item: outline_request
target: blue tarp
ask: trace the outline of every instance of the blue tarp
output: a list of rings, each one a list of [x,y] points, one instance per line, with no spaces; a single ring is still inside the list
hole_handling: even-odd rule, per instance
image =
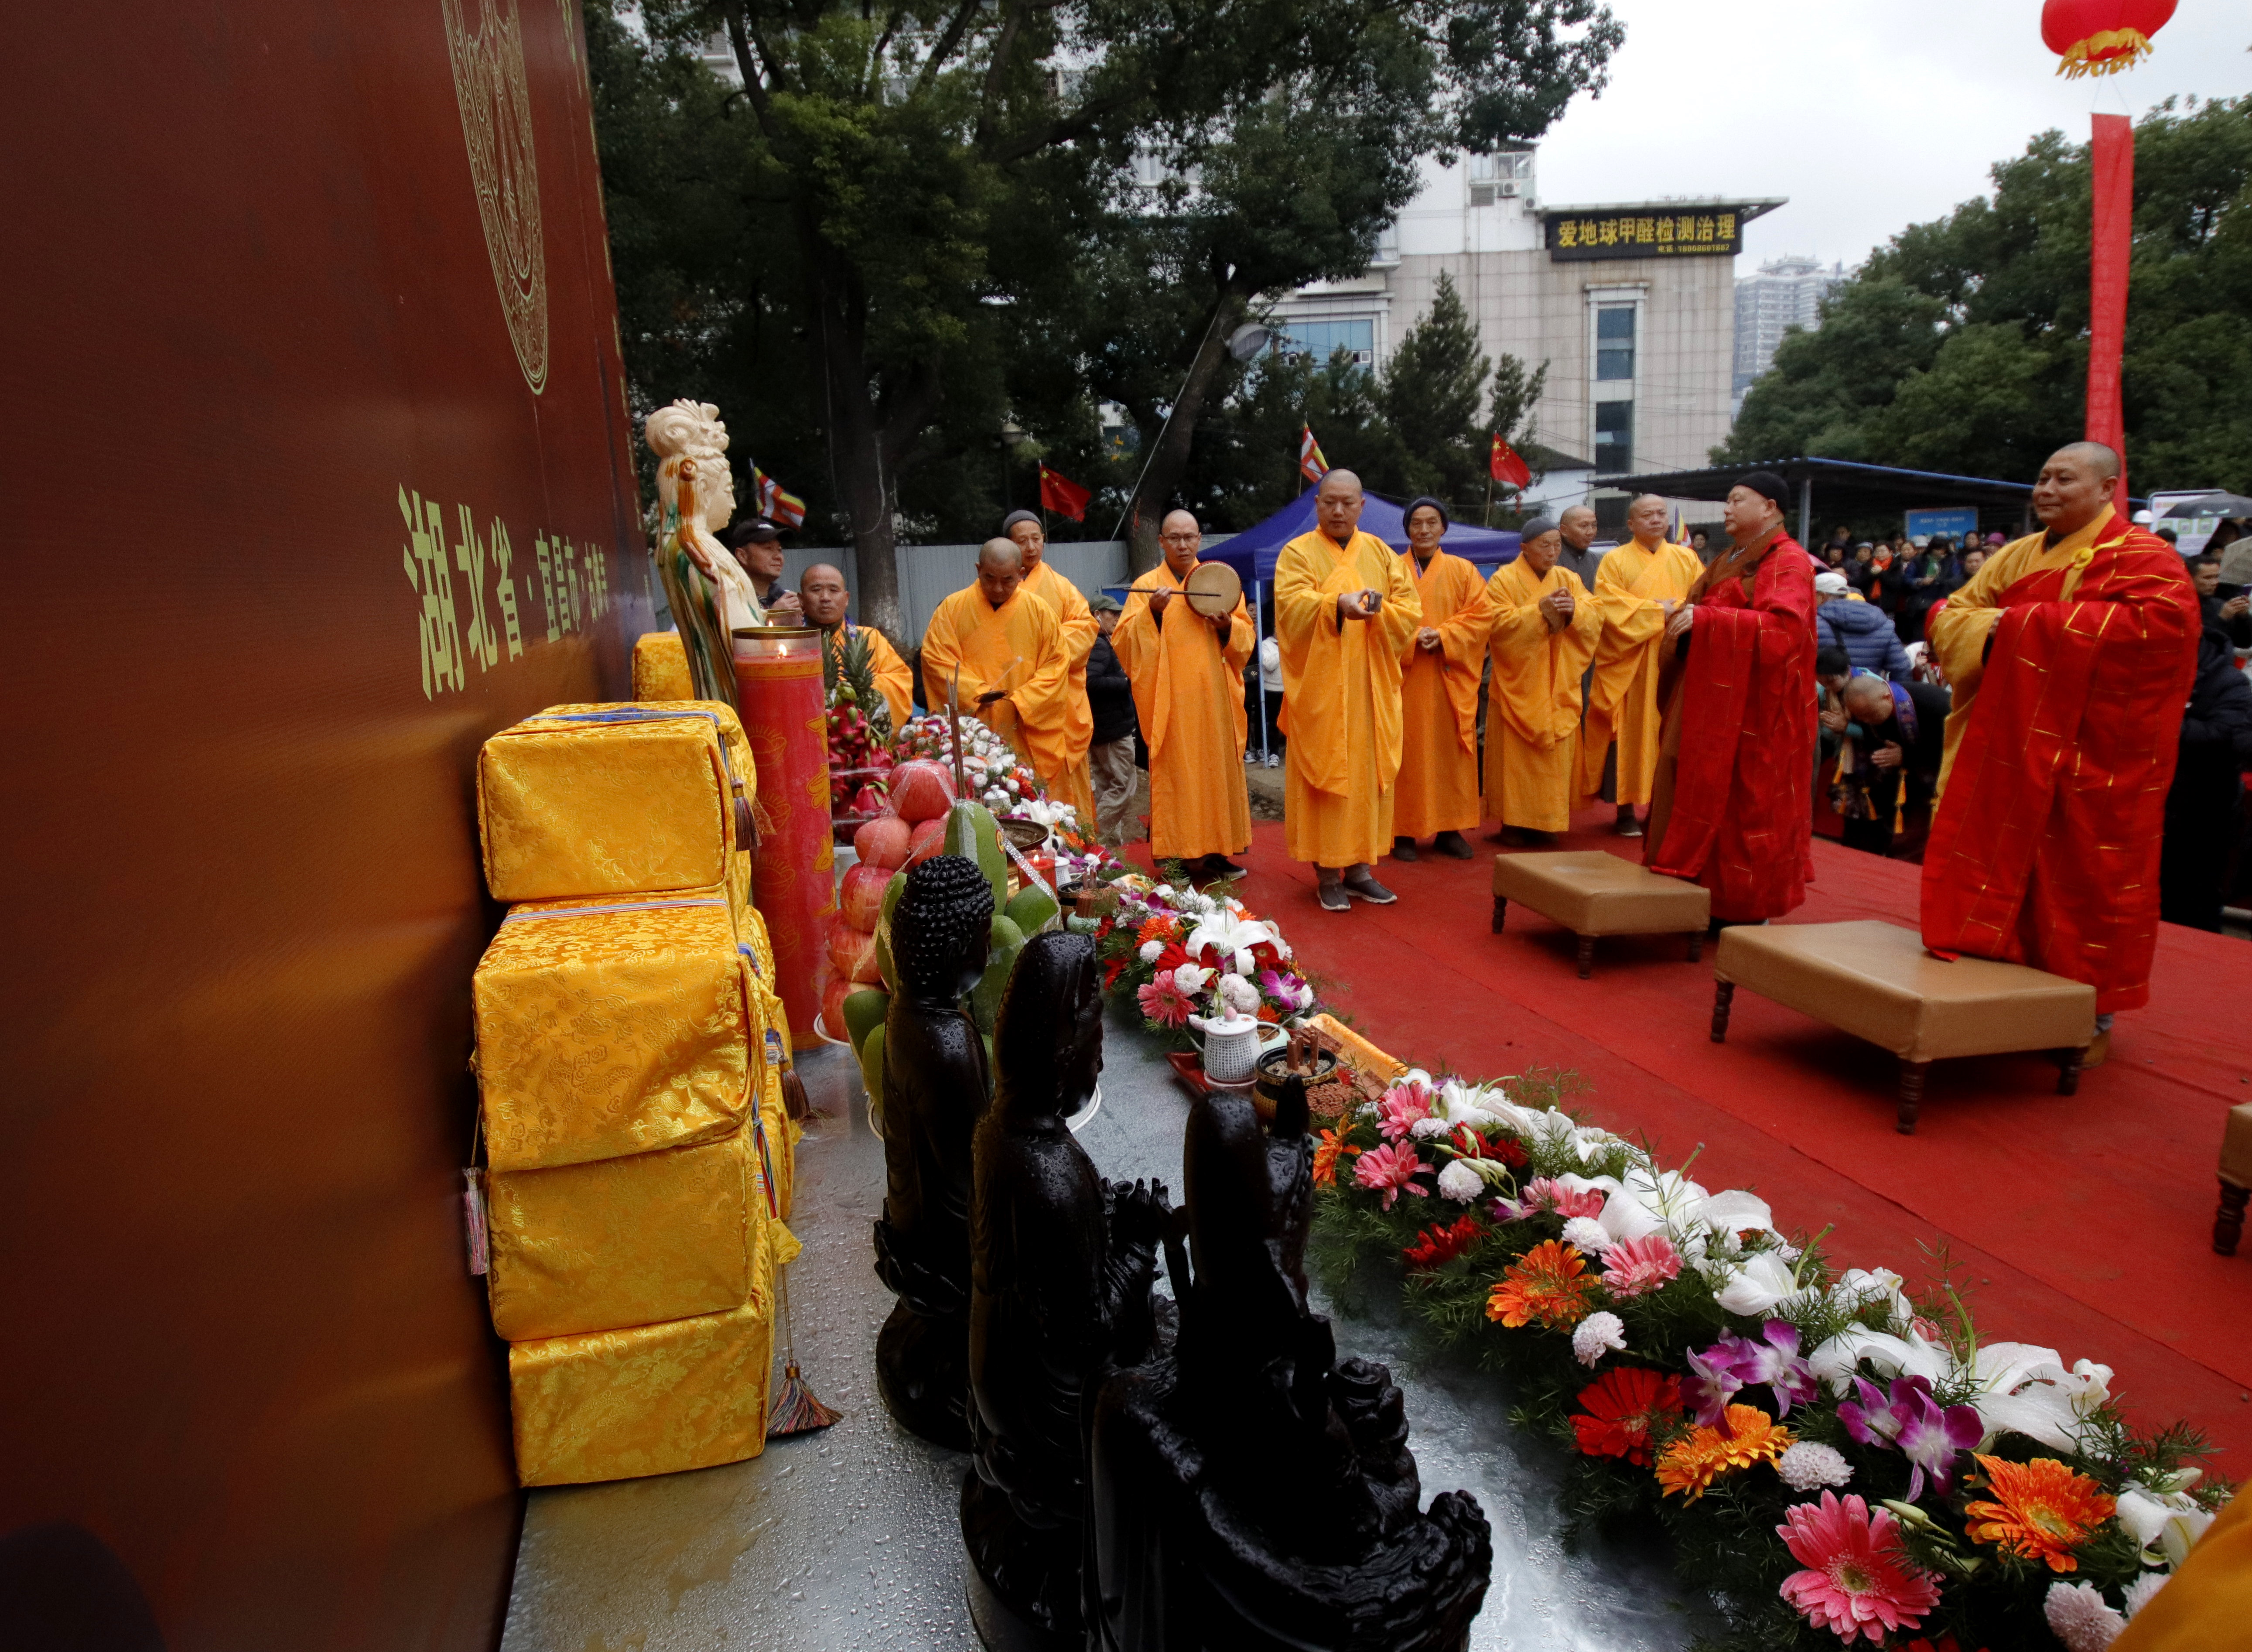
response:
[[[1247,582],[1270,581],[1282,546],[1317,526],[1315,512],[1316,490],[1309,488],[1266,519],[1204,552],[1205,560],[1229,562]],[[1458,522],[1449,528],[1442,542],[1442,549],[1473,563],[1488,568],[1512,561],[1519,554],[1519,535],[1513,531],[1497,531]],[[1366,495],[1359,528],[1401,550],[1408,548],[1402,506],[1374,494]]]

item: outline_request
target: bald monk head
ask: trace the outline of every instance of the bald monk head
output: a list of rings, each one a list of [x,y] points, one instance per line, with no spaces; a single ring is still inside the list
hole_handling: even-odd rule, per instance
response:
[[[2071,535],[2094,520],[2110,503],[2121,467],[2118,453],[2105,444],[2083,440],[2061,448],[2044,464],[2033,493],[2033,512],[2047,530],[2051,542]]]
[[[1318,485],[1316,509],[1322,532],[1342,547],[1352,541],[1365,504],[1364,488],[1356,473],[1341,468],[1328,471]]]
[[[1597,533],[1597,520],[1595,512],[1589,505],[1579,505],[1566,508],[1558,519],[1560,542],[1570,546],[1575,553],[1586,551],[1593,543]]]
[[[1185,509],[1168,512],[1160,525],[1160,544],[1166,566],[1177,583],[1185,579],[1199,561],[1201,537],[1199,526],[1194,515]]]
[[[1637,497],[1630,504],[1627,513],[1627,523],[1634,542],[1646,551],[1656,551],[1665,541],[1668,512],[1665,500],[1659,496],[1646,493]]]
[[[1894,714],[1894,703],[1889,685],[1885,680],[1872,677],[1859,676],[1849,678],[1843,691],[1842,701],[1848,716],[1866,728],[1876,728],[1890,721]]]
[[[1021,582],[1024,571],[1023,550],[1009,538],[994,538],[982,545],[977,565],[977,582],[985,600],[993,608],[998,610],[1014,596]]]
[[[828,631],[845,620],[850,596],[840,569],[831,564],[816,564],[808,568],[802,576],[799,589],[802,603],[809,623]]]

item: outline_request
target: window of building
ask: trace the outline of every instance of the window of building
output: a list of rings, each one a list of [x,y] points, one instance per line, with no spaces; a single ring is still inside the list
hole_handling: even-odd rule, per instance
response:
[[[1373,318],[1310,319],[1287,321],[1275,346],[1278,351],[1310,357],[1317,366],[1326,366],[1339,347],[1350,351],[1356,364],[1365,367],[1373,367]]]
[[[1611,475],[1625,474],[1632,470],[1633,402],[1629,400],[1597,402],[1595,407],[1595,467],[1597,473]]]
[[[1632,303],[1599,306],[1596,314],[1596,378],[1598,381],[1633,380],[1635,373],[1636,307]]]

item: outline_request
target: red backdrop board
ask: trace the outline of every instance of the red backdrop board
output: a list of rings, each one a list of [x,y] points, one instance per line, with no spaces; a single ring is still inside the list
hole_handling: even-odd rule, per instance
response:
[[[98,20],[57,7],[14,16],[0,70],[0,220],[9,227],[0,348],[8,728],[5,1082],[0,1108],[0,1624],[28,1635],[45,1614],[142,1622],[175,1652],[489,1647],[497,1642],[520,1509],[509,1454],[503,1356],[464,1264],[458,1168],[469,1149],[468,978],[496,919],[478,873],[470,763],[483,736],[544,704],[626,695],[628,642],[650,619],[582,48],[573,0],[247,0],[187,6],[129,2]]]

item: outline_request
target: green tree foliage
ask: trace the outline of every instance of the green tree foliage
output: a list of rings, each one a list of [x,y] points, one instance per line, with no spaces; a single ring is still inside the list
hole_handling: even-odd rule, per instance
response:
[[[1718,464],[1810,455],[2010,478],[2030,478],[2048,452],[2082,432],[2088,344],[2090,176],[2088,150],[2052,130],[1993,170],[1994,192],[1896,237],[1825,302],[1820,330],[1786,335],[1769,372],[1753,386]],[[2134,247],[2123,366],[2123,397],[2131,483],[2137,491],[2197,485],[2252,489],[2252,98],[2163,105],[2137,125]]]

